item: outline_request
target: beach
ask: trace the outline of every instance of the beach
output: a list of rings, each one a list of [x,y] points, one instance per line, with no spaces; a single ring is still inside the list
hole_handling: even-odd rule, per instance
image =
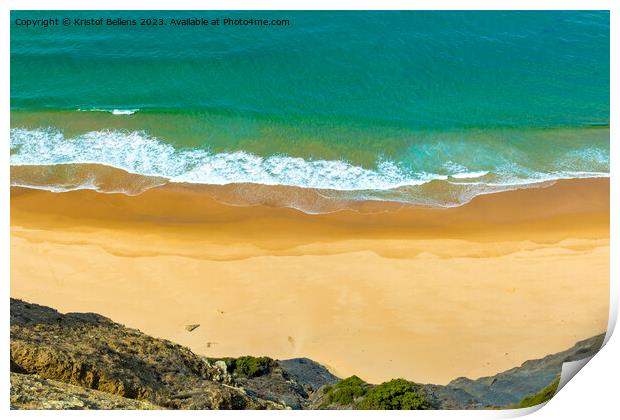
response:
[[[512,11],[508,10],[297,11],[13,10],[10,21],[10,285],[11,409],[397,409],[513,409],[547,402],[558,390],[564,363],[590,357],[600,349],[608,328],[610,297],[610,12],[605,10]],[[47,28],[21,24],[51,20],[72,22]],[[170,24],[200,20],[209,26]],[[219,25],[224,20],[249,23],[241,25]],[[106,25],[129,20],[137,25]],[[102,25],[73,24],[98,20]]]
[[[427,208],[386,201],[348,202],[327,213],[310,214],[266,202],[247,204],[231,199],[231,187],[167,183],[134,195],[81,190],[58,193],[23,187],[11,187],[11,296],[66,311],[96,312],[151,335],[186,345],[199,355],[215,356],[265,355],[280,359],[306,356],[327,366],[338,377],[355,374],[375,384],[398,376],[420,382],[444,384],[459,376],[474,378],[492,374],[569,347],[579,340],[604,332],[607,326],[609,294],[609,178],[550,181],[536,187],[476,196],[471,202],[451,208]],[[305,196],[313,194],[311,189],[287,187],[285,195]],[[236,185],[245,192],[267,186]],[[201,324],[193,332],[184,329],[188,324]]]

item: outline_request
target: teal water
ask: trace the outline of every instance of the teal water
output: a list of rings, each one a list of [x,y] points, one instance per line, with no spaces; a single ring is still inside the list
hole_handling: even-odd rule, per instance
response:
[[[514,185],[548,179],[607,175],[609,167],[609,13],[588,11],[506,12],[19,12],[11,13],[11,164],[38,165],[100,163],[140,174],[163,176],[173,181],[212,184],[249,182],[354,191],[374,191],[373,197],[381,197],[381,191],[420,185],[433,180],[485,186]],[[289,26],[151,27],[85,27],[23,28],[15,20],[51,17],[162,19],[193,17],[289,19]]]

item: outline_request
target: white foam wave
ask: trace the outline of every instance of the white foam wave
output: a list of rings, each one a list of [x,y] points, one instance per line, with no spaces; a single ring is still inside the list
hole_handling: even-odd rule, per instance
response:
[[[22,187],[32,189],[42,190],[57,193],[85,190],[91,190],[103,193],[107,193],[111,194],[116,193],[121,193],[127,195],[137,195],[140,193],[133,193],[129,192],[125,189],[114,189],[108,190],[102,189],[95,183],[86,181],[80,184],[67,184],[45,185],[20,181],[11,181],[11,187]]]
[[[172,182],[197,183],[221,185],[235,183],[254,183],[268,185],[284,185],[323,189],[346,190],[383,190],[397,188],[401,186],[418,185],[437,179],[445,180],[448,176],[419,172],[409,172],[393,161],[379,162],[375,169],[369,169],[339,160],[311,160],[281,155],[262,157],[242,151],[222,153],[212,153],[205,149],[178,150],[142,132],[101,131],[91,132],[72,138],[65,138],[61,132],[50,129],[33,130],[13,128],[10,135],[12,165],[39,165],[96,163],[114,167],[136,174],[165,177]]]
[[[461,179],[470,179],[483,177],[489,173],[489,171],[475,171],[471,172],[467,172],[452,174],[451,176],[452,178]]]
[[[472,170],[456,163],[444,164],[445,174],[414,171],[397,162],[386,160],[378,162],[375,168],[370,169],[339,160],[313,160],[282,155],[263,157],[243,151],[213,153],[206,149],[187,149],[179,150],[143,132],[105,131],[93,131],[68,139],[59,130],[13,128],[10,133],[11,165],[101,164],[121,169],[134,174],[162,177],[172,182],[220,185],[239,183],[251,183],[267,185],[281,185],[328,190],[347,191],[383,191],[425,184],[434,180],[446,180],[453,179],[461,185],[483,185],[492,188],[530,184],[559,179],[608,176],[608,172],[601,170],[590,161],[609,161],[604,152],[594,148],[576,152],[575,156],[562,157],[564,163],[556,171],[540,172],[512,163],[504,163],[492,172]],[[568,162],[571,157],[585,163],[576,167],[593,168],[593,172],[571,169]]]
[[[608,170],[610,163],[609,151],[600,148],[590,147],[568,151],[556,160],[556,165],[563,170],[568,171],[573,171],[575,166],[590,168],[594,172],[603,172]],[[580,171],[586,173],[589,171]]]
[[[139,111],[139,109],[102,109],[94,108],[92,109],[78,109],[78,111],[87,112],[106,112],[110,113],[114,115],[132,115]]]
[[[131,115],[137,112],[139,110],[134,109],[130,110],[123,110],[115,109],[110,112],[114,115]]]

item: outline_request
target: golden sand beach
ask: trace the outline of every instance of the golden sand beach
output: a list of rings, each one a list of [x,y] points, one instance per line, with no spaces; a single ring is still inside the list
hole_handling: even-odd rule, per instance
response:
[[[276,358],[309,357],[323,364],[342,377],[355,374],[372,383],[398,377],[440,385],[462,375],[472,378],[493,374],[518,365],[524,361],[566,349],[579,340],[604,332],[607,326],[609,294],[609,182],[608,178],[559,181],[540,187],[480,196],[464,206],[444,209],[415,208],[383,203],[350,204],[354,208],[325,214],[306,214],[294,209],[262,205],[244,206],[224,204],[212,198],[226,196],[231,188],[167,184],[133,196],[84,190],[60,193],[15,187],[11,188],[11,296],[66,311],[96,312],[147,333],[186,345],[199,354],[211,356],[267,355]],[[201,324],[194,332],[185,331],[186,324]]]

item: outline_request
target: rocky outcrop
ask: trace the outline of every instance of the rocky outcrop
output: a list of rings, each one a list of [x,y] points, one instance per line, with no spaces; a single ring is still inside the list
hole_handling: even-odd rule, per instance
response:
[[[90,409],[326,409],[410,407],[420,409],[466,409],[511,407],[546,389],[560,375],[562,363],[591,356],[601,347],[604,334],[580,342],[568,350],[524,363],[520,366],[490,377],[475,379],[457,378],[445,386],[420,384],[398,379],[378,385],[368,384],[355,376],[341,381],[320,364],[305,358],[278,361],[265,357],[246,356],[237,358],[209,359],[196,355],[186,348],[168,341],[147,336],[139,331],[125,327],[97,314],[72,313],[62,314],[53,309],[11,298],[11,335],[10,350],[11,388],[11,407],[18,409],[62,409],[77,408]]]
[[[276,360],[266,357],[243,356],[239,358],[209,359],[215,366],[224,366],[228,373],[233,378],[234,382],[243,387],[249,395],[282,404],[293,409],[305,409],[309,406],[311,397],[321,386],[333,384],[340,380],[333,375],[323,366],[309,359],[303,358],[284,360]]]
[[[496,375],[477,379],[459,378],[452,381],[447,385],[439,385],[410,383],[417,388],[417,393],[427,401],[429,409],[465,409],[512,408],[528,400],[537,401],[543,398],[536,398],[539,393],[548,394],[545,389],[550,389],[561,373],[562,363],[582,359],[594,355],[602,345],[605,334],[602,334],[579,342],[568,350],[541,358],[524,362],[521,366],[505,371]],[[349,409],[363,406],[365,396],[377,385],[356,381],[356,388],[350,385],[352,377],[339,382],[336,387],[324,387],[312,396],[311,408],[322,409]],[[354,396],[354,398],[334,398],[335,390],[345,385],[346,392],[340,391],[345,396]]]
[[[250,396],[219,369],[186,348],[168,341],[150,337],[136,330],[129,329],[106,318],[95,314],[61,314],[50,308],[11,299],[11,371],[24,374],[36,374],[45,379],[50,379],[131,399],[150,402],[165,408],[192,409],[250,409],[285,408],[280,404]]]
[[[450,391],[455,390],[464,391],[478,401],[480,406],[506,406],[516,404],[526,397],[538,393],[554,381],[561,373],[563,363],[578,360],[592,356],[601,348],[604,338],[603,334],[579,342],[568,350],[538,359],[526,361],[520,366],[495,375],[474,380],[466,378],[458,378],[450,382],[445,388]]]
[[[35,374],[21,374],[10,372],[10,405],[11,409],[51,409],[55,410],[74,409],[105,409],[140,410],[163,409],[147,401],[141,401],[121,397],[107,393],[72,385],[57,381],[42,378]]]
[[[278,362],[287,375],[305,388],[314,392],[323,386],[336,384],[340,379],[334,375],[326,368],[313,360],[306,358],[296,358],[294,359],[283,360]]]

